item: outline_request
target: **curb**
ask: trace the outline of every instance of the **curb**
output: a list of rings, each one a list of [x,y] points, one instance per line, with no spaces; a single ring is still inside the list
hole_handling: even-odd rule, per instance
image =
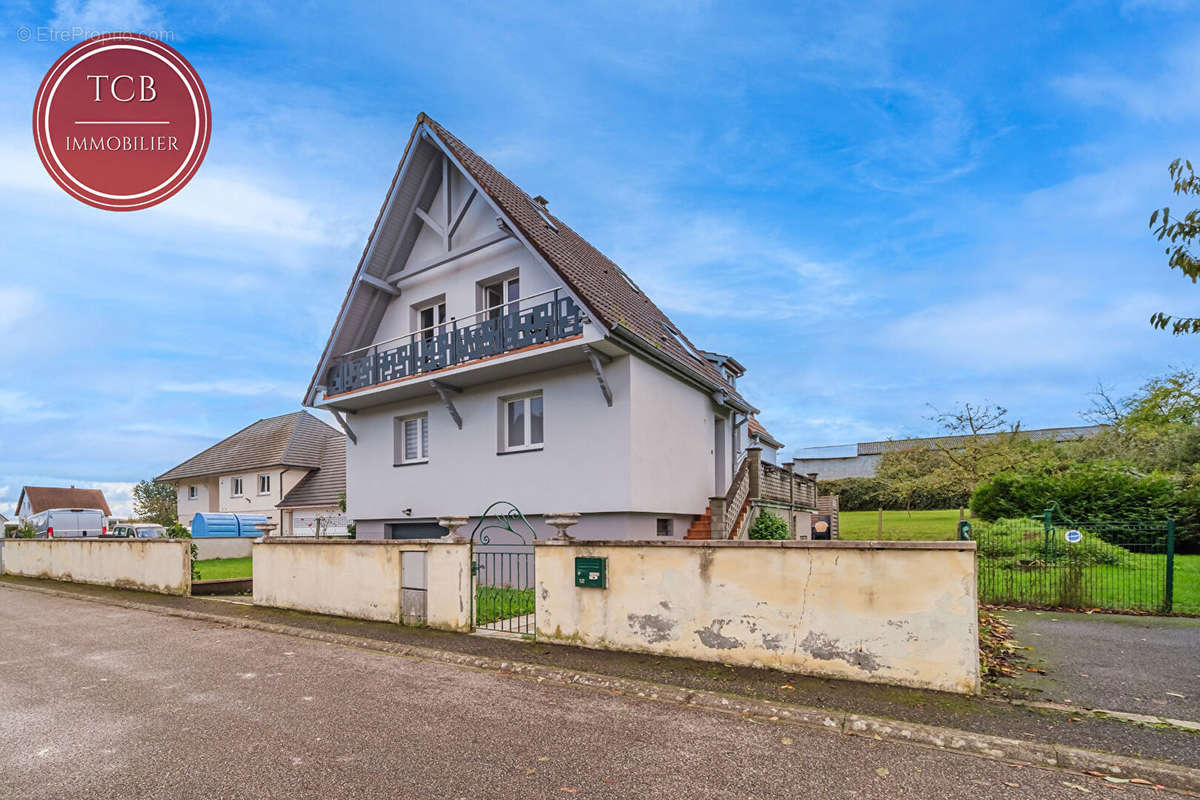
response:
[[[1123,756],[1062,745],[1028,741],[831,710],[769,702],[651,682],[389,642],[362,637],[130,601],[89,596],[50,588],[4,583],[1,587],[94,603],[294,637],[411,658],[589,688],[649,700],[762,718],[880,740],[912,743],[962,754],[1039,767],[1049,767],[1126,780],[1137,779],[1165,788],[1200,792],[1200,770],[1158,761]]]

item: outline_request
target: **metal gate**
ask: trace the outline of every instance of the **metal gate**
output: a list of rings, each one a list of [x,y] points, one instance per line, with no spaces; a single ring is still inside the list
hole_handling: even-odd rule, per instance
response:
[[[535,633],[535,583],[533,542],[536,538],[535,532],[520,510],[508,501],[496,501],[481,515],[471,535],[472,609],[471,616],[473,629],[531,636]]]
[[[1054,504],[1039,517],[964,524],[971,538],[977,541],[980,602],[1037,607],[1142,611],[1171,613],[1174,609],[1174,520],[1138,521],[1119,520],[1075,521],[1065,518]]]

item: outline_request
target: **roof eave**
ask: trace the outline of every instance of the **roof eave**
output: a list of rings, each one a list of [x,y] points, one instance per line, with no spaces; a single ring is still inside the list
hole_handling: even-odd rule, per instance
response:
[[[722,385],[700,372],[687,367],[674,358],[663,353],[623,326],[618,325],[609,330],[609,335],[627,345],[648,359],[665,367],[674,374],[711,392],[719,392],[725,395],[725,403],[734,409],[746,414],[758,413],[758,409],[746,402],[727,385]]]

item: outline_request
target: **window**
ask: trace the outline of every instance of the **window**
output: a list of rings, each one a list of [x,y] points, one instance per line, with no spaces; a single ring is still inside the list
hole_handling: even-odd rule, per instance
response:
[[[498,319],[502,313],[516,313],[518,309],[517,301],[520,296],[519,277],[513,277],[494,282],[483,287],[483,307],[487,312],[488,319]],[[502,307],[505,302],[510,304],[506,310]]]
[[[426,338],[432,338],[434,331],[431,329],[446,322],[446,307],[444,302],[440,302],[418,310],[418,322],[420,330],[424,333]]]
[[[271,493],[271,480],[270,475],[257,475],[258,489],[258,495],[266,495]]]
[[[426,413],[414,416],[395,419],[395,465],[401,465],[428,462],[428,417]]]
[[[194,485],[188,485],[187,496],[189,500],[193,500],[197,499],[198,495],[198,488]]]
[[[543,399],[541,391],[531,394],[513,398],[506,398],[501,401],[501,411],[502,415],[500,436],[501,450],[505,452],[539,449],[543,448],[544,436]]]
[[[658,518],[656,521],[656,534],[660,537],[669,537],[673,536],[673,520],[669,518]]]
[[[239,497],[243,495],[243,479],[239,477],[231,478],[231,496],[235,497]]]

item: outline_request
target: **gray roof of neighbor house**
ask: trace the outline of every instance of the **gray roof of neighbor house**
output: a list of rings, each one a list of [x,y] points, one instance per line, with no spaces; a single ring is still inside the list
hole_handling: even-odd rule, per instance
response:
[[[955,447],[970,438],[969,436],[941,436],[874,441],[854,444],[811,447],[798,450],[792,456],[798,460],[812,460],[826,458],[849,458],[866,455],[878,455],[886,452],[918,448]],[[1066,441],[1092,437],[1108,429],[1108,425],[1090,425],[1046,428],[1040,429],[1019,429],[1016,433],[1033,441]],[[981,434],[982,438],[994,438],[1002,433]]]
[[[73,487],[43,487],[27,486],[22,488],[21,495],[18,499],[17,508],[20,508],[22,498],[28,498],[32,513],[36,514],[48,509],[77,508],[100,509],[108,516],[112,514],[103,493],[100,489],[80,489]]]
[[[518,233],[563,279],[568,286],[614,335],[628,334],[652,352],[661,353],[677,367],[725,393],[740,406],[752,409],[720,373],[632,280],[618,266],[489,163],[423,112],[417,119],[389,193],[404,194],[404,202],[415,203],[420,170],[413,168],[402,185],[398,185],[405,160],[423,157],[426,165],[434,155],[421,149],[435,146],[421,140],[423,130],[436,139],[513,225]],[[326,364],[331,358],[366,344],[391,296],[357,280],[357,275],[346,295],[339,318],[312,381],[306,401],[311,403]],[[374,238],[384,235],[380,227],[390,203],[385,199],[358,270],[381,280],[388,264],[368,257]],[[404,243],[411,249],[412,241],[387,240],[400,253]],[[341,330],[343,318],[351,323]],[[408,232],[409,240],[415,239],[415,232]]]
[[[321,460],[318,468],[307,475],[277,504],[277,508],[295,508],[334,507],[339,505],[342,496],[346,491],[346,446],[345,437],[339,435],[326,439]]]
[[[290,414],[259,420],[159,476],[156,480],[170,482],[196,477],[216,475],[275,466],[313,468],[319,467],[327,438],[342,436],[339,432],[306,411],[298,411]]]

